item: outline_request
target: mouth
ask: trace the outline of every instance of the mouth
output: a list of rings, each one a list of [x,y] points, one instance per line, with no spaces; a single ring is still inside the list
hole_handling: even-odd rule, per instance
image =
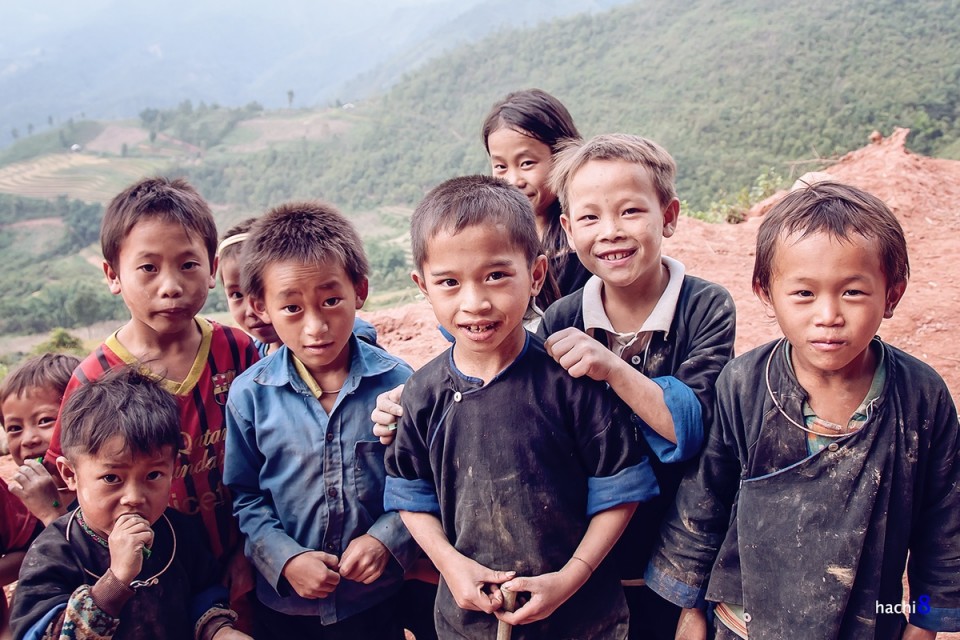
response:
[[[475,322],[477,323],[459,324],[458,327],[468,338],[474,341],[481,341],[491,336],[499,326],[500,322]]]
[[[636,249],[618,249],[597,254],[597,258],[602,261],[609,262],[615,262],[625,260],[636,254]]]
[[[845,341],[837,339],[820,339],[816,340],[812,340],[810,343],[817,351],[835,351],[844,347],[846,343]]]
[[[177,316],[185,314],[189,312],[189,310],[183,307],[173,307],[159,310],[156,314],[163,316]]]

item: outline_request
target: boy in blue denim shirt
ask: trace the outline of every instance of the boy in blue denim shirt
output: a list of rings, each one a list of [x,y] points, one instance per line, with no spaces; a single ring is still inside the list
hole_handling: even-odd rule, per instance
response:
[[[234,380],[228,402],[225,481],[234,493],[234,510],[246,539],[246,553],[258,571],[256,638],[403,638],[394,598],[401,586],[404,573],[419,551],[397,514],[383,512],[384,448],[370,433],[368,417],[378,394],[406,381],[412,370],[400,360],[352,335],[356,310],[362,307],[368,292],[368,265],[357,230],[338,212],[326,204],[306,202],[281,205],[256,222],[242,254],[242,289],[250,294],[255,311],[274,327],[284,346]]]

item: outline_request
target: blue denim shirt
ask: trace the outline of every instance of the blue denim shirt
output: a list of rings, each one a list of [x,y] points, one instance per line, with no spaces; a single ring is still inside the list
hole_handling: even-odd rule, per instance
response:
[[[234,510],[245,538],[245,551],[257,570],[257,597],[266,605],[285,614],[319,616],[323,624],[331,624],[379,603],[399,590],[404,574],[420,551],[395,512],[383,512],[385,447],[373,436],[370,416],[378,394],[405,382],[413,371],[400,360],[351,336],[351,361],[349,374],[329,416],[298,374],[290,351],[286,346],[251,367],[233,382],[228,401],[224,481],[232,490]],[[343,580],[327,599],[301,599],[282,576],[282,569],[291,558],[306,551],[321,550],[340,557],[352,539],[367,533],[382,542],[393,556],[381,578],[369,585]]]

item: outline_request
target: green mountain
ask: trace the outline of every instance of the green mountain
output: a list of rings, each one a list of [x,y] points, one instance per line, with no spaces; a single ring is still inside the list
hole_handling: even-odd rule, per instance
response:
[[[644,0],[603,12],[546,22],[534,28],[506,30],[428,61],[380,96],[345,108],[264,110],[254,102],[239,110],[185,101],[175,109],[142,111],[140,122],[74,122],[21,139],[0,154],[0,192],[42,198],[47,202],[0,198],[0,242],[9,266],[0,285],[0,333],[79,325],[101,308],[103,317],[122,312],[115,299],[106,303],[96,248],[84,244],[94,238],[98,211],[86,210],[84,203],[103,203],[138,176],[159,171],[187,176],[214,205],[221,226],[292,198],[326,198],[352,214],[366,237],[380,305],[394,302],[391,292],[410,290],[405,264],[407,211],[430,187],[451,176],[488,170],[479,131],[489,106],[509,91],[536,86],[552,92],[567,104],[584,136],[617,130],[645,135],[663,143],[679,161],[679,195],[697,210],[774,172],[788,178],[864,144],[873,129],[889,134],[894,126],[911,127],[910,149],[924,154],[960,158],[960,4],[941,0],[780,0]],[[213,292],[210,307],[223,306],[220,292]]]
[[[489,105],[510,90],[538,85],[567,103],[584,135],[620,130],[655,138],[673,152],[679,164],[679,194],[696,207],[704,207],[722,191],[734,192],[771,167],[784,175],[805,171],[809,165],[790,162],[832,157],[863,145],[874,128],[888,134],[895,125],[912,128],[911,148],[932,156],[945,151],[956,157],[960,110],[960,6],[943,0],[876,0],[867,4],[856,0],[646,0],[606,12],[552,22],[533,29],[505,31],[428,63],[364,109],[362,123],[337,139],[239,158],[229,157],[180,168],[215,199],[244,190],[248,206],[264,206],[276,194],[319,195],[357,209],[384,204],[413,204],[430,186],[451,175],[487,170],[478,130]],[[272,189],[242,189],[243,180],[262,181],[268,175]]]

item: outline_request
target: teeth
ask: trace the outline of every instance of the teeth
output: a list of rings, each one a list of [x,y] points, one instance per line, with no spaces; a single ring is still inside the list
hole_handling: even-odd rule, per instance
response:
[[[474,333],[480,333],[487,330],[491,329],[493,326],[493,324],[489,324],[485,325],[468,325],[465,327],[469,332]]]
[[[630,254],[627,252],[617,252],[613,253],[609,253],[602,256],[604,260],[619,260],[627,258]]]

